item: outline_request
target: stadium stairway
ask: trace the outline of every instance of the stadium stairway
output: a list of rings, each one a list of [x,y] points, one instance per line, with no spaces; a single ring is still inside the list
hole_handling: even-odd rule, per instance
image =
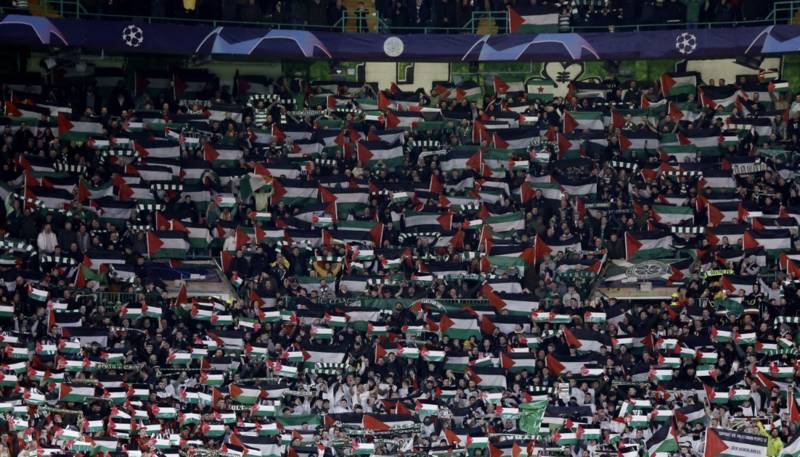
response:
[[[476,33],[479,34],[495,34],[500,33],[496,21],[493,19],[487,18],[483,18],[479,19],[477,28]]]
[[[368,14],[367,25],[369,31],[375,31],[376,25],[374,0],[344,0],[343,4],[347,10],[347,15],[348,15],[345,26],[345,30],[348,32],[356,32],[356,25],[355,10],[359,7],[359,3],[363,2],[369,13]]]

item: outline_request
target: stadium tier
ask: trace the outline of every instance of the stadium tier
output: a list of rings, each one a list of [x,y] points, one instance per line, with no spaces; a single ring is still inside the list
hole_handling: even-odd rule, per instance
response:
[[[800,26],[793,23],[800,1],[697,0],[473,1],[52,1],[16,1],[1,5],[0,212],[0,457],[343,457],[348,456],[573,457],[798,457],[800,302]]]

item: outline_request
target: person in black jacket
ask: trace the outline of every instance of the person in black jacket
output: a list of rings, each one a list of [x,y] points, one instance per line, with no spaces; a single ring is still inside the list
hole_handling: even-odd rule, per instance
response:
[[[431,7],[428,0],[407,0],[407,11],[408,27],[425,27],[429,25]]]

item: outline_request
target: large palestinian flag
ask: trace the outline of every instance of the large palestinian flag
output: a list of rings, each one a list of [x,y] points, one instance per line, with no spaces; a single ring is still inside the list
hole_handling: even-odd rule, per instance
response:
[[[706,432],[703,457],[716,457],[720,456],[731,457],[765,457],[767,448],[767,438],[763,436],[739,432],[739,431],[707,427]]]
[[[509,15],[510,21],[509,28],[512,33],[532,33],[557,32],[559,23],[559,10],[557,6],[543,5],[509,8]]]

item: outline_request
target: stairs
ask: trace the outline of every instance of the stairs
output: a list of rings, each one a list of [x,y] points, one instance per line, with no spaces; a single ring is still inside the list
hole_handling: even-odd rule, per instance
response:
[[[36,16],[59,17],[59,6],[57,1],[49,0],[28,0],[29,8],[31,14]]]
[[[367,30],[372,32],[376,31],[377,23],[375,16],[375,9],[374,0],[344,0],[343,4],[347,10],[347,14],[348,16],[345,28],[346,32],[357,32],[355,12],[361,2],[363,2],[368,11],[367,20]]]
[[[480,35],[483,34],[495,34],[499,33],[499,30],[495,21],[495,20],[488,18],[482,18],[484,19],[479,19],[477,28],[476,33]]]

